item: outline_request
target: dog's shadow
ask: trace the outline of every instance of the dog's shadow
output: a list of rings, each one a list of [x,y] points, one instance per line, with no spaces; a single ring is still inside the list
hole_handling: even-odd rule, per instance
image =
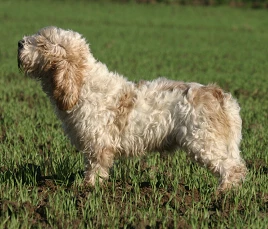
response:
[[[60,185],[64,185],[68,187],[72,186],[78,176],[83,179],[85,171],[81,170],[75,173],[57,174],[53,174],[46,176],[42,175],[42,171],[41,166],[36,164],[28,163],[29,164],[20,165],[13,169],[13,170],[5,168],[0,168],[1,173],[0,175],[2,181],[14,181],[14,183],[26,185],[38,186],[43,187],[43,186]],[[141,181],[139,184],[140,188],[150,187],[153,185],[148,181]],[[111,173],[108,182],[109,184],[113,179],[117,179],[115,174]],[[131,187],[131,180],[122,178],[127,182]],[[125,182],[117,180],[116,183],[120,183]],[[159,187],[159,182],[157,182],[156,186]]]
[[[82,170],[77,172],[78,173],[62,174],[54,174],[47,176],[42,175],[41,166],[35,164],[29,163],[27,164],[21,165],[16,168],[12,170],[3,168],[1,169],[1,180],[4,181],[10,181],[12,180],[16,182],[14,183],[20,183],[26,185],[42,186],[46,183],[50,183],[46,181],[53,181],[53,183],[58,184],[64,184],[67,186],[71,186],[74,182],[77,176],[82,177],[84,172]]]
[[[265,161],[260,159],[257,159],[253,160],[246,160],[246,162],[248,169],[254,173],[255,174],[259,174],[268,175],[268,166],[265,162]]]

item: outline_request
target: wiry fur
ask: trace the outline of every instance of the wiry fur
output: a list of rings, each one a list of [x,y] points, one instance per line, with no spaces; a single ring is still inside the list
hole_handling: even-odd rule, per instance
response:
[[[48,27],[40,30],[37,34],[25,37],[19,42],[18,61],[20,68],[28,75],[41,81],[42,88],[48,95],[55,107],[57,115],[62,121],[65,132],[69,137],[71,141],[85,156],[85,181],[93,186],[97,178],[101,180],[108,177],[109,168],[113,165],[114,158],[123,155],[127,156],[144,154],[151,151],[174,151],[180,147],[184,149],[189,156],[212,172],[220,177],[220,191],[232,186],[236,186],[244,179],[246,172],[246,167],[240,156],[239,147],[241,136],[241,121],[238,104],[231,96],[215,85],[204,86],[196,83],[186,83],[159,78],[151,82],[143,81],[136,84],[113,72],[109,72],[106,66],[100,62],[95,60],[84,38],[79,33],[54,27]]]

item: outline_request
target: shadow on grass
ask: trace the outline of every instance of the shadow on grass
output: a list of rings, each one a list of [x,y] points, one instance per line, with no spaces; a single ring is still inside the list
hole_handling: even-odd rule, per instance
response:
[[[268,172],[268,167],[267,163],[263,160],[259,159],[254,159],[256,160],[246,160],[247,168],[252,171],[253,171],[254,174],[266,174],[267,176]]]
[[[18,166],[16,169],[12,170],[4,168],[0,168],[1,174],[1,180],[5,182],[6,181],[10,180],[11,181],[21,182],[23,184],[28,185],[43,186],[47,181],[51,181],[56,185],[61,184],[59,185],[64,185],[68,187],[72,185],[75,180],[77,176],[83,177],[83,171],[80,171],[76,173],[60,174],[53,174],[49,176],[43,176],[41,170],[41,166],[29,163],[27,164]]]
[[[83,177],[84,171],[79,171],[76,173],[63,173],[53,174],[49,176],[43,176],[41,170],[41,166],[29,163],[28,164],[22,165],[12,170],[5,168],[0,168],[0,172],[1,180],[4,181],[13,180],[17,182],[21,182],[22,184],[31,185],[43,186],[48,180],[56,185],[64,185],[67,187],[71,187],[77,177]],[[264,160],[258,159],[254,160],[247,160],[246,163],[249,170],[256,174],[268,174],[268,167]],[[138,184],[140,188],[152,188],[152,185],[159,189],[161,186],[161,181],[157,181],[154,185],[149,181],[142,181]],[[132,186],[131,181],[128,180],[129,185]],[[185,190],[189,191],[189,188],[185,186]],[[118,183],[122,183],[122,181],[115,181]],[[111,173],[111,177],[113,176]]]

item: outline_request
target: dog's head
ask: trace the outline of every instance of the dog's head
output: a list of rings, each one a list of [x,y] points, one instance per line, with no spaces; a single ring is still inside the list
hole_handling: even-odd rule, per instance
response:
[[[80,93],[81,87],[83,83],[83,77],[87,68],[87,62],[91,55],[89,48],[84,38],[79,34],[75,32],[54,27],[47,27],[42,29],[36,34],[30,36],[26,36],[18,42],[18,66],[25,74],[41,81],[43,88],[56,103],[59,109],[64,110],[70,110],[77,103]]]

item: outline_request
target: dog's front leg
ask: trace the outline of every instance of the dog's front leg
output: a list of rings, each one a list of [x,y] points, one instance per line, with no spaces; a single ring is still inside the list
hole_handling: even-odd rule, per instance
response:
[[[114,152],[112,148],[106,147],[102,147],[104,148],[100,148],[93,150],[89,150],[84,152],[85,162],[85,184],[93,186],[98,182],[101,183],[104,179],[108,179],[109,175],[109,169],[112,167],[114,159]]]

